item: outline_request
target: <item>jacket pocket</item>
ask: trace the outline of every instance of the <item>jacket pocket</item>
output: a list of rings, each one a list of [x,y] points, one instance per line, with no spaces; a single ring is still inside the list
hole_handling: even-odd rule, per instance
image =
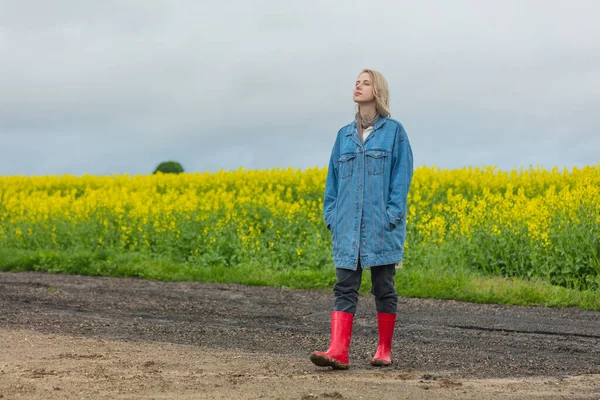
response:
[[[346,179],[352,176],[353,164],[356,156],[355,152],[350,154],[344,154],[338,159],[340,175],[340,179]]]
[[[388,156],[386,151],[378,150],[368,150],[365,152],[367,165],[369,175],[380,175],[384,173],[385,169],[385,164]]]

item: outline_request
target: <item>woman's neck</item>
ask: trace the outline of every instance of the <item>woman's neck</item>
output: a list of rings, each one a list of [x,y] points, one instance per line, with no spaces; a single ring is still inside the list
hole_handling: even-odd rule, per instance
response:
[[[371,103],[365,104],[361,104],[360,109],[360,116],[363,121],[366,121],[372,119],[376,114],[377,113],[376,106],[375,102]]]

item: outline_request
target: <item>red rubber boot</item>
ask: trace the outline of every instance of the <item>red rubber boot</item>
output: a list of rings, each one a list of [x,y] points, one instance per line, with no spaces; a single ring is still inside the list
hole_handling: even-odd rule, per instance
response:
[[[392,364],[391,357],[392,339],[395,326],[396,314],[377,313],[379,337],[378,347],[375,355],[371,362],[371,365],[376,366],[388,366]]]
[[[327,352],[316,351],[311,354],[310,359],[315,365],[322,367],[330,366],[336,369],[348,369],[349,365],[349,359],[348,352],[351,339],[354,314],[343,312],[333,311],[331,315],[331,333],[330,346]]]

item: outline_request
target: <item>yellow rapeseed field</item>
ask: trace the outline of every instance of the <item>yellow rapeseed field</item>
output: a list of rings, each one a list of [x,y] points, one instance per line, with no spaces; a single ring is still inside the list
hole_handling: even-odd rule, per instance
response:
[[[215,263],[233,265],[256,259],[275,268],[319,269],[331,265],[330,236],[322,220],[322,198],[327,170],[319,168],[303,170],[289,169],[220,171],[215,173],[190,173],[173,175],[0,177],[0,247],[31,250],[41,249],[134,252],[150,256],[158,254],[188,263]],[[504,171],[491,167],[442,170],[435,167],[416,168],[410,192],[408,217],[407,264],[418,265],[432,254],[443,254],[445,262],[464,265],[487,273],[520,276],[538,276],[563,286],[598,289],[600,285],[600,165],[568,170],[534,168]]]

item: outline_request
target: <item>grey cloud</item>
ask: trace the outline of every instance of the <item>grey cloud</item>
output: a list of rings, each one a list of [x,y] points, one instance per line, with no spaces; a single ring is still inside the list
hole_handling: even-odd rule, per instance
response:
[[[595,20],[600,8],[595,1],[554,1],[456,2],[333,1],[295,2],[259,1],[190,2],[134,1],[83,2],[60,0],[49,2],[0,0],[0,174],[148,172],[162,159],[178,159],[190,170],[286,167],[326,166],[336,131],[351,120],[354,106],[351,100],[352,82],[360,69],[367,66],[381,70],[390,81],[392,114],[406,125],[417,163],[445,167],[491,164],[504,168],[533,164],[570,166],[598,163],[591,149],[599,147],[597,111],[600,107],[600,29]]]

